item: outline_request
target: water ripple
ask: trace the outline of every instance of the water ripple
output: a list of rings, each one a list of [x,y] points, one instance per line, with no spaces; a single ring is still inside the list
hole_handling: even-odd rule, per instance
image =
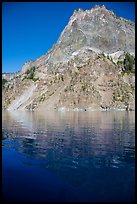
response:
[[[21,169],[29,167],[34,169],[39,173],[38,169],[48,170],[56,175],[69,185],[74,187],[75,191],[79,189],[80,193],[77,191],[79,195],[87,194],[90,198],[100,191],[99,186],[104,185],[103,190],[99,195],[103,198],[103,196],[108,195],[106,192],[113,190],[109,195],[117,192],[118,186],[121,186],[120,190],[125,189],[124,185],[131,186],[131,181],[133,173],[128,173],[134,170],[135,160],[135,123],[132,113],[127,115],[127,113],[95,113],[69,113],[61,115],[61,113],[47,114],[25,113],[19,113],[14,114],[6,113],[3,116],[2,139],[3,155],[3,163],[6,165],[16,166],[21,165]],[[15,153],[19,156],[14,160]],[[13,154],[12,163],[6,162],[11,160]],[[10,154],[6,154],[9,150]],[[124,182],[128,182],[128,184],[124,184]],[[41,175],[37,173],[38,177]],[[122,193],[126,196],[127,194]],[[131,188],[127,190],[130,191]]]

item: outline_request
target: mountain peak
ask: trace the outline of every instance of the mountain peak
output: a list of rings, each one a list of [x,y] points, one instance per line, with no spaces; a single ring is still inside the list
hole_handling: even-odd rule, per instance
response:
[[[100,5],[96,5],[92,8],[90,9],[98,9],[102,8],[106,9],[106,6],[105,5],[99,6]]]
[[[96,4],[94,7],[88,10],[84,10],[80,8],[78,10],[74,10],[73,14],[70,18],[68,23],[62,32],[56,44],[46,54],[30,64],[27,65],[30,67],[35,65],[33,64],[37,64],[37,66],[42,65],[42,66],[46,64],[47,67],[52,67],[52,65],[59,62],[63,63],[69,61],[76,53],[80,53],[83,49],[87,48],[93,52],[97,53],[114,54],[112,53],[128,52],[135,56],[135,24],[123,18],[120,18],[115,15],[113,11],[107,9],[104,5],[100,6]],[[25,70],[28,69],[25,64]]]
[[[78,10],[74,10],[74,11],[71,17],[70,16],[70,20],[76,18],[81,18],[86,15],[92,15],[99,16],[103,14],[112,16],[113,17],[118,19],[118,17],[116,15],[112,10],[108,10],[105,5],[99,6],[100,5],[95,5],[95,6],[88,10],[84,10],[80,8]],[[119,18],[119,19],[123,19],[121,18]]]
[[[6,95],[3,98],[3,107],[8,108],[8,110],[19,109],[21,110],[25,108],[31,110],[39,107],[60,109],[72,109],[79,110],[79,108],[83,110],[100,110],[118,108],[126,110],[134,110],[134,84],[135,80],[134,75],[134,57],[129,55],[135,53],[135,25],[127,20],[122,18],[118,18],[112,11],[106,9],[105,5],[97,6],[85,11],[81,9],[75,10],[68,23],[62,32],[56,44],[44,55],[34,61],[32,61],[25,63],[20,74],[15,76],[9,83],[4,81],[3,87],[5,87],[2,92]],[[124,65],[124,59],[132,61],[132,71],[130,67],[130,73],[125,73],[125,69],[128,69]],[[15,91],[13,94],[13,87],[17,86]],[[128,52],[126,59],[124,54]]]
[[[63,31],[60,36],[56,44],[56,48],[53,53],[54,62],[62,60],[66,60],[75,52],[79,50],[84,47],[88,47],[93,50],[97,50],[104,53],[111,54],[119,51],[123,51],[133,53],[135,52],[135,26],[127,20],[116,16],[113,11],[107,10],[104,5],[100,6],[96,4],[94,7],[88,10],[84,10],[80,9],[74,11],[73,15],[70,18],[68,23]]]

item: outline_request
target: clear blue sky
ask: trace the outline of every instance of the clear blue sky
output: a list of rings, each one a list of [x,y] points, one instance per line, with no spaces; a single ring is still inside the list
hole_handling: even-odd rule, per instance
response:
[[[75,9],[81,8],[85,10],[90,9],[96,4],[101,5],[105,5],[107,9],[113,10],[116,15],[120,17],[126,18],[130,20],[135,21],[135,2],[73,2],[3,2],[2,5],[2,72],[15,72],[20,70],[25,62],[32,59],[34,60],[47,52],[57,41],[62,31],[67,24],[72,14]]]

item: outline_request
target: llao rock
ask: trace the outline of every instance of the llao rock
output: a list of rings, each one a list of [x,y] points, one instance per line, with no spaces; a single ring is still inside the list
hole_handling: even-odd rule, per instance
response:
[[[135,51],[135,24],[132,22],[122,18],[118,18],[113,12],[106,9],[104,5],[101,7],[97,6],[89,10],[84,11],[80,9],[74,12],[69,21],[67,25],[61,34],[49,60],[49,62],[54,62],[63,60],[67,59],[76,51],[84,47],[90,47],[93,51],[98,52],[103,52],[109,54],[114,53],[118,51],[123,51],[128,52],[134,55]]]
[[[112,12],[114,11],[107,10],[105,6],[101,7],[97,5],[95,7],[85,11],[81,9],[77,11],[75,10],[68,23],[62,32],[57,42],[48,53],[47,53],[33,62],[32,61],[27,63],[23,66],[23,70],[29,69],[33,66],[39,67],[43,66],[47,66],[47,70],[53,69],[54,64],[60,62],[67,62],[73,54],[82,48],[89,47],[93,51],[97,53],[103,52],[107,54],[112,54],[116,52],[128,52],[133,55],[135,55],[135,23],[120,17],[118,17]]]
[[[81,9],[75,10],[68,23],[62,32],[57,42],[47,53],[35,60],[27,62],[23,65],[22,70],[12,78],[9,82],[5,83],[2,94],[3,96],[2,100],[3,109],[21,109],[19,110],[27,109],[31,110],[38,109],[46,110],[47,109],[70,110],[113,110],[117,109],[130,110],[135,110],[135,78],[134,69],[130,72],[124,73],[123,62],[127,52],[134,56],[135,56],[135,23],[125,19],[116,16],[113,12],[108,10],[103,6],[101,7],[97,5],[93,8],[85,11]]]

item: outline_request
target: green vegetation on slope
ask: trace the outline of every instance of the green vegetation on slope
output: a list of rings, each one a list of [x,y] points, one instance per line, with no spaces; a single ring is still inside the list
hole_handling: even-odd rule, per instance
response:
[[[40,79],[37,77],[38,78],[34,77],[35,76],[35,72],[36,68],[34,65],[33,67],[30,68],[32,69],[28,69],[25,73],[27,75],[23,78],[26,79],[32,79],[34,82]]]
[[[2,87],[4,88],[5,85],[8,81],[7,80],[3,78],[2,81]]]
[[[131,55],[128,53],[126,53],[124,61],[124,68],[126,73],[134,73],[135,71],[135,66],[134,68],[135,62],[135,58]]]
[[[135,59],[130,53],[126,53],[124,61],[118,61],[117,64],[122,67],[123,75],[125,73],[130,74],[131,73],[135,73]]]

